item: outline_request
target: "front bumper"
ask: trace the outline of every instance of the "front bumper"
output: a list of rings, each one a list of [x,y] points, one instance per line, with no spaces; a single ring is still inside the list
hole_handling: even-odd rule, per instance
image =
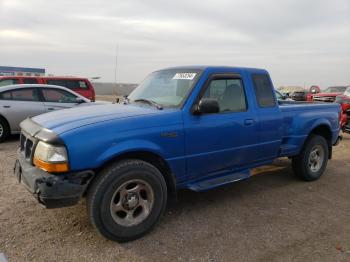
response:
[[[87,186],[94,175],[93,170],[88,170],[79,172],[62,174],[50,174],[30,164],[25,158],[24,154],[18,149],[17,158],[15,165],[14,172],[17,178],[37,200],[47,208],[55,208],[69,206],[77,204],[81,198]]]

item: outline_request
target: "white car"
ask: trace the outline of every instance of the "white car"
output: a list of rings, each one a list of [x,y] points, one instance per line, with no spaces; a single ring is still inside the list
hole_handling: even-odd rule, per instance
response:
[[[64,87],[52,85],[34,84],[24,84],[22,85],[11,85],[0,87],[0,142],[4,141],[10,134],[15,134],[20,132],[20,128],[19,125],[24,119],[44,113],[61,109],[65,109],[77,106],[99,104],[93,102],[73,91]]]

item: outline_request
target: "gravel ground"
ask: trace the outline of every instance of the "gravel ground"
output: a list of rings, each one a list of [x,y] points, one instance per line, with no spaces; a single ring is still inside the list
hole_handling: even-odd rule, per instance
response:
[[[272,166],[260,168],[253,178],[204,193],[197,193],[189,191],[180,191],[178,204],[168,208],[165,215],[155,229],[149,234],[141,239],[124,244],[113,243],[99,236],[88,221],[84,201],[75,207],[47,210],[41,207],[22,186],[17,183],[12,173],[18,137],[14,137],[8,142],[0,144],[0,253],[4,253],[10,261],[195,261],[350,261],[350,136],[346,134],[344,140],[334,149],[334,158],[329,163],[324,176],[316,182],[308,183],[300,181],[293,176],[288,158],[279,160]]]

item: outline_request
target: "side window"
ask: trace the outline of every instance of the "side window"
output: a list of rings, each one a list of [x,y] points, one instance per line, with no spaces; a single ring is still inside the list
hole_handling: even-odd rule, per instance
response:
[[[19,80],[17,79],[2,79],[4,80],[0,80],[0,86],[12,85],[20,83],[19,82]]]
[[[12,100],[21,101],[39,101],[39,98],[37,90],[33,88],[21,88],[23,89],[12,90],[11,92],[12,96]]]
[[[275,105],[275,101],[273,88],[271,82],[269,78],[266,74],[254,74],[252,77],[256,96],[258,104],[261,107],[274,107]]]
[[[88,89],[88,87],[85,81],[79,81],[79,87],[82,89]]]
[[[246,111],[247,109],[246,99],[243,84],[240,79],[216,79],[211,81],[208,87],[203,96],[205,98],[213,98],[217,100],[220,108],[220,112],[237,112]]]
[[[11,91],[7,91],[0,93],[0,100],[11,100],[12,98]]]
[[[38,82],[36,78],[24,78],[23,81],[24,84],[37,84]]]
[[[70,93],[63,90],[55,89],[44,89],[42,90],[44,98],[46,102],[67,103],[75,103],[76,101],[76,96]]]
[[[47,84],[54,85],[62,86],[71,89],[88,89],[88,87],[85,81],[79,80],[73,80],[55,79],[49,79],[45,82],[47,82]]]

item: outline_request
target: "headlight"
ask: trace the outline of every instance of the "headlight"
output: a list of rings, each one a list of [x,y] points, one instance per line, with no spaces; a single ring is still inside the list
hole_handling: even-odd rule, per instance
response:
[[[65,172],[69,171],[68,160],[67,152],[65,147],[61,146],[56,146],[48,144],[44,142],[40,141],[37,145],[35,150],[34,157],[33,161],[36,166],[48,172]]]

